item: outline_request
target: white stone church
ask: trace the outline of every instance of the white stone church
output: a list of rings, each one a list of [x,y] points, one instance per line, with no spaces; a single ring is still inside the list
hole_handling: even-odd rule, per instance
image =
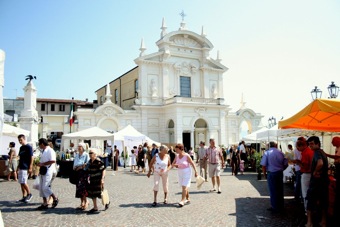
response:
[[[228,145],[240,142],[241,123],[246,122],[250,132],[257,130],[260,126],[262,115],[258,114],[242,105],[238,112],[230,112],[231,109],[224,99],[224,75],[228,68],[221,63],[221,59],[212,59],[209,55],[214,46],[207,38],[202,27],[201,35],[189,30],[188,31],[184,20],[177,31],[168,32],[163,18],[161,30],[161,38],[155,43],[158,47],[158,52],[146,54],[146,48],[142,39],[140,50],[140,55],[134,60],[137,66],[96,91],[99,106],[95,109],[79,109],[75,112],[78,122],[78,130],[82,130],[90,127],[97,126],[108,131],[115,132],[130,124],[139,131],[156,141],[169,144],[178,143],[184,143],[187,148],[197,146],[200,141],[208,142],[209,138],[215,138],[217,145]]]

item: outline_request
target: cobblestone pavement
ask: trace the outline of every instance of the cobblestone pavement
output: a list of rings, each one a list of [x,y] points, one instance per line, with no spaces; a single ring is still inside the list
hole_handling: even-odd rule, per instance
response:
[[[197,190],[194,176],[190,190],[191,203],[179,209],[178,203],[181,197],[181,190],[177,182],[177,170],[171,170],[169,176],[169,193],[168,204],[163,204],[163,194],[161,190],[158,196],[159,205],[152,207],[153,197],[153,176],[148,179],[145,174],[134,174],[121,167],[114,177],[112,171],[108,169],[105,186],[109,193],[112,206],[105,212],[99,199],[100,214],[89,214],[74,209],[81,203],[75,197],[75,186],[71,184],[64,178],[56,178],[53,184],[53,190],[60,199],[59,205],[54,209],[50,209],[43,211],[34,210],[42,201],[37,190],[32,189],[33,197],[30,203],[24,204],[16,202],[21,196],[20,188],[18,182],[10,182],[0,179],[0,208],[3,218],[6,227],[17,226],[95,226],[216,226],[238,226],[242,227],[249,226],[299,226],[301,221],[298,210],[292,202],[293,196],[292,188],[285,183],[285,211],[281,214],[272,214],[266,209],[270,207],[269,197],[266,180],[257,181],[255,173],[247,172],[243,175],[232,176],[229,168],[222,173],[221,180],[221,194],[210,192],[212,182],[204,183],[201,189]],[[34,180],[28,180],[31,188]],[[93,204],[90,200],[90,209]]]

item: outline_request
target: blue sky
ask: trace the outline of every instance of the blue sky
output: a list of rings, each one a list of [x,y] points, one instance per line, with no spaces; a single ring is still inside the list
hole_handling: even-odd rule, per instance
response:
[[[160,37],[162,17],[166,18],[167,32],[178,30],[181,20],[179,14],[183,9],[186,14],[185,20],[188,29],[200,34],[203,25],[208,38],[214,45],[210,57],[215,58],[218,49],[223,64],[229,68],[225,75],[225,101],[235,112],[240,106],[242,93],[247,107],[264,115],[264,124],[269,117],[273,116],[279,119],[283,116],[288,117],[308,104],[311,100],[310,91],[317,85],[323,92],[323,98],[327,98],[327,86],[333,81],[340,86],[340,2],[334,1],[300,0],[255,1],[249,0],[233,1],[229,0],[191,1],[163,1],[149,0],[141,1],[135,0],[115,1],[103,0],[99,1],[81,0],[36,1],[0,0],[0,48],[6,52],[4,97],[11,98],[23,95],[23,88],[26,83],[25,76],[29,74],[35,75],[39,79],[34,82],[38,90],[38,98],[57,98],[96,99],[94,91],[136,66],[133,60],[138,57],[141,38],[146,42],[146,55],[158,51],[155,43]]]

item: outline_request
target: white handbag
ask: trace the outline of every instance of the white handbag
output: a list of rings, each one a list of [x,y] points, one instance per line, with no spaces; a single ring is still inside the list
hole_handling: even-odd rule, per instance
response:
[[[199,175],[196,177],[197,190],[198,189],[199,190],[205,181],[204,178]]]

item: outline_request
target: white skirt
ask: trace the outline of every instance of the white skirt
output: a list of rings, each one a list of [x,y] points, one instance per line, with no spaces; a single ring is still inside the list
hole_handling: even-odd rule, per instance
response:
[[[183,169],[178,169],[179,184],[182,188],[182,186],[189,187],[190,187],[191,182],[191,178],[192,172],[191,167]]]

